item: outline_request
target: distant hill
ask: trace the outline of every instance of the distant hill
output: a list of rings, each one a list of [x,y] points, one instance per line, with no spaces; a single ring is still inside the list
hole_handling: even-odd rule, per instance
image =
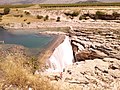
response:
[[[80,1],[75,3],[99,3],[101,1],[95,0],[88,0],[86,1]]]
[[[98,1],[105,2],[120,2],[120,0],[100,0]]]
[[[2,5],[3,4],[35,4],[33,3],[37,4],[39,3],[48,4],[63,4],[74,3],[87,2],[91,3],[96,2],[120,2],[120,0],[0,0],[0,4]]]

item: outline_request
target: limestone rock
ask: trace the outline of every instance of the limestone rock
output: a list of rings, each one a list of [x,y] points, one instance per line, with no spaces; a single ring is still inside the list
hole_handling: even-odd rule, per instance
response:
[[[108,71],[111,76],[115,78],[120,78],[120,70],[116,69],[114,70],[110,70]]]
[[[95,51],[90,51],[90,50],[84,50],[77,53],[76,55],[76,59],[77,61],[84,61],[84,60],[95,59],[95,58],[101,58],[108,55],[106,55],[105,54],[103,55],[104,54],[96,51],[96,52]],[[96,53],[97,52],[97,53]]]

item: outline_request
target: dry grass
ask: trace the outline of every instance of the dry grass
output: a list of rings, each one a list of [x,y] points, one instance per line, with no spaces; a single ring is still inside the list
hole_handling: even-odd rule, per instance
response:
[[[5,61],[1,61],[0,64],[0,85],[1,90],[7,90],[5,89],[16,90],[29,90],[27,89],[32,88],[32,90],[56,90],[47,78],[44,77],[39,75],[33,75],[33,72],[32,74],[30,68],[31,70],[31,68],[24,64],[24,59],[23,61],[21,60],[13,60],[16,59],[11,56],[10,56],[8,57],[7,57]]]

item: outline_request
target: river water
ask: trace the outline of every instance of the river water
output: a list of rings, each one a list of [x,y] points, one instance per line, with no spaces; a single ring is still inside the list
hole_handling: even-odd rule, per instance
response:
[[[47,46],[54,38],[54,36],[48,35],[42,35],[37,33],[31,32],[33,33],[29,33],[28,29],[27,31],[22,31],[22,32],[18,30],[13,32],[9,32],[5,30],[1,29],[0,30],[0,41],[4,41],[5,44],[14,44],[21,45],[28,48],[43,48]]]

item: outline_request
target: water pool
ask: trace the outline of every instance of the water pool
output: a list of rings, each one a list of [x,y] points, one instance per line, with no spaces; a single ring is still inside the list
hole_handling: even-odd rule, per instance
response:
[[[29,31],[26,32],[25,30],[25,32],[23,31],[19,33],[18,34],[18,29],[15,34],[15,30],[14,33],[9,32],[0,28],[0,41],[4,41],[5,44],[14,44],[21,45],[28,48],[43,48],[47,46],[54,38],[54,36],[48,35],[43,35],[36,33],[29,33]]]

